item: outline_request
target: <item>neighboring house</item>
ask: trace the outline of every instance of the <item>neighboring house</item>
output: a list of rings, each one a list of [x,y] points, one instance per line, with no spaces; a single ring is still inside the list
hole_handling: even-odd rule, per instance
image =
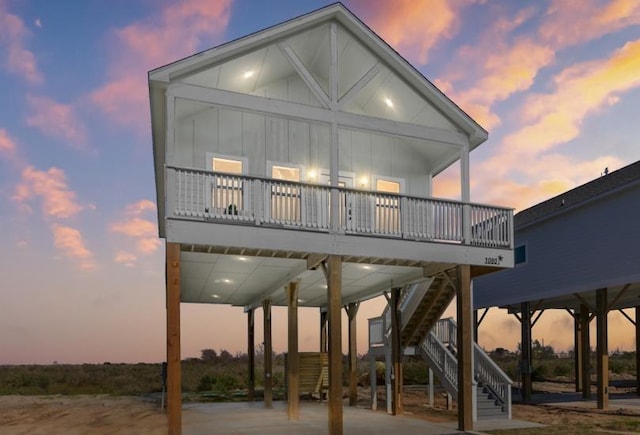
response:
[[[329,333],[329,431],[342,431],[340,324],[340,307],[350,307],[350,333],[355,337],[355,316],[358,302],[446,273],[446,289],[462,292],[461,302],[468,299],[470,276],[513,265],[511,209],[470,203],[469,153],[488,138],[486,132],[341,4],[336,4],[151,71],[149,77],[159,232],[167,244],[169,423],[171,433],[180,433],[180,393],[179,302],[242,305],[249,316],[248,347],[252,353],[253,311],[260,306],[265,310],[265,355],[270,355],[270,306],[289,306],[289,375],[296,377],[297,333],[297,306],[319,307],[327,312]],[[452,164],[459,164],[461,202],[432,198],[432,179]],[[265,404],[271,402],[269,361],[265,361]],[[290,417],[297,418],[295,390],[291,397]],[[461,414],[470,421],[470,411],[461,406]],[[470,372],[460,382],[471,385]],[[349,357],[355,362],[355,339]],[[435,305],[434,314],[445,308]]]
[[[608,399],[607,384],[607,311],[636,307],[636,333],[640,339],[640,247],[640,161],[610,173],[606,171],[598,178],[523,211],[515,215],[515,268],[475,279],[473,284],[475,308],[501,307],[517,314],[522,322],[522,343],[528,343],[523,349],[522,375],[526,397],[531,393],[531,338],[532,316],[547,309],[560,309],[569,311],[575,319],[576,388],[589,398],[590,373],[589,366],[589,321],[595,316],[598,320],[597,352],[598,356],[598,407],[606,408]],[[640,371],[640,354],[636,352],[638,367]]]

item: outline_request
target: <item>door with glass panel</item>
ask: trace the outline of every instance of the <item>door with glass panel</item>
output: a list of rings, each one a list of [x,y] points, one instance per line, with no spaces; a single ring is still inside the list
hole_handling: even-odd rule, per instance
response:
[[[267,200],[269,222],[276,223],[287,225],[301,225],[301,186],[299,185],[301,168],[293,166],[271,164],[271,181],[268,189],[269,197]]]
[[[338,205],[339,209],[338,213],[339,227],[344,229],[348,229],[353,217],[353,211],[352,207],[353,203],[353,196],[351,191],[344,189],[352,189],[354,185],[354,178],[352,174],[347,172],[340,172],[338,179],[338,187],[340,187]],[[324,185],[330,185],[330,175],[328,171],[324,171],[320,173],[319,182]],[[330,190],[324,190],[325,196],[325,208],[327,215],[327,220],[330,213]]]

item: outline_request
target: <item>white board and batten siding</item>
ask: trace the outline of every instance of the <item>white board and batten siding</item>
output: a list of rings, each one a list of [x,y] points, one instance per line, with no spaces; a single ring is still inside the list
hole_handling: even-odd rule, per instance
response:
[[[188,117],[177,120],[175,131],[175,146],[169,150],[168,165],[207,170],[206,153],[228,156],[246,157],[248,165],[244,174],[269,178],[268,162],[278,162],[301,166],[306,170],[313,169],[317,171],[327,170],[330,165],[330,125],[319,124],[227,109],[213,107],[204,109]],[[428,164],[416,149],[399,138],[349,129],[339,128],[339,167],[341,172],[351,173],[358,177],[365,177],[369,180],[366,186],[355,186],[373,190],[371,184],[375,176],[404,179],[405,195],[430,196],[430,176],[428,172]]]

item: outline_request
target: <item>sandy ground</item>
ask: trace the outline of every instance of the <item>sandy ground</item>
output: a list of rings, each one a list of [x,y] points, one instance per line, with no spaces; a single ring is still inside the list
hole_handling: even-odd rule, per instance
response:
[[[88,396],[0,396],[0,435],[27,434],[67,434],[71,435],[88,434],[166,434],[166,417],[156,403],[132,397]],[[522,431],[508,431],[502,433],[535,434],[568,434],[637,433],[640,426],[632,426],[624,430],[626,420],[631,423],[640,421],[640,416],[632,413],[586,411],[582,409],[569,409],[544,405],[523,405],[515,404],[513,408],[513,418],[540,423],[547,425],[544,429],[530,429]],[[435,422],[456,421],[456,410],[447,410],[445,395],[436,393],[435,408],[429,407],[426,389],[409,388],[405,390],[403,402],[406,415]],[[535,390],[553,392],[571,391],[571,384],[548,383],[534,385]],[[359,405],[367,407],[370,393],[363,388],[359,393]],[[384,412],[384,393],[381,389],[379,393],[379,412]]]
[[[132,397],[82,396],[0,396],[0,434],[7,435],[29,434],[34,435],[66,434],[70,435],[93,434],[136,434],[145,435],[166,434],[166,417],[155,404]]]

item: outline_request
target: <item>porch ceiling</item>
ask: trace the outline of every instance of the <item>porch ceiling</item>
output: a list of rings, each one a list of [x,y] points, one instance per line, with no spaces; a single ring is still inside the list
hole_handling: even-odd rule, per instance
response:
[[[321,266],[307,270],[307,258],[314,254],[232,249],[234,250],[211,247],[184,245],[181,254],[181,302],[196,303],[223,304],[242,306],[256,306],[266,297],[270,297],[273,305],[286,306],[284,287],[288,282],[300,279],[299,298],[299,306],[320,307],[327,305],[327,282]],[[428,267],[418,262],[397,261],[377,258],[355,258],[349,257],[343,260],[342,273],[342,294],[343,304],[372,298],[391,288],[422,280]]]

